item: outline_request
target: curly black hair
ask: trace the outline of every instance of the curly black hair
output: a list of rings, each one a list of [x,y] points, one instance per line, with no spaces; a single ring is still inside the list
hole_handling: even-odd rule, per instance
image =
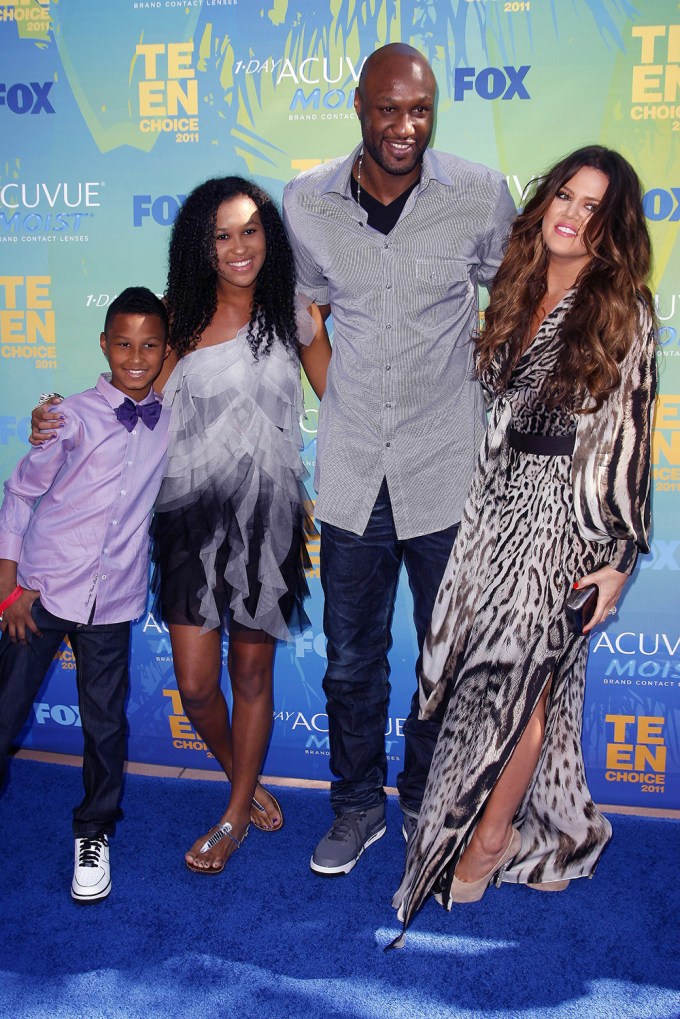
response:
[[[298,340],[295,310],[295,271],[292,251],[279,213],[271,197],[253,182],[236,176],[207,180],[191,192],[182,206],[173,226],[169,249],[166,297],[170,321],[169,344],[180,358],[195,348],[203,332],[211,322],[217,307],[217,262],[215,246],[216,212],[221,203],[240,196],[248,196],[258,208],[266,239],[266,257],[256,281],[247,338],[253,356],[268,355],[276,339],[297,356]]]

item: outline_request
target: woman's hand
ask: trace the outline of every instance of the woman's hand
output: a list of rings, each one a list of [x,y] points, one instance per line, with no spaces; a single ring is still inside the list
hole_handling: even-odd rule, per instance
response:
[[[56,409],[62,401],[60,397],[54,396],[48,401],[34,408],[31,415],[31,422],[32,430],[28,441],[33,445],[39,446],[49,439],[56,436],[56,429],[63,427],[64,421],[63,415],[59,414]]]
[[[590,621],[584,628],[583,633],[588,633],[596,626],[604,623],[610,615],[614,615],[618,602],[629,576],[607,565],[594,572],[579,579],[574,588],[578,589],[594,584],[598,586],[599,593],[595,611]]]

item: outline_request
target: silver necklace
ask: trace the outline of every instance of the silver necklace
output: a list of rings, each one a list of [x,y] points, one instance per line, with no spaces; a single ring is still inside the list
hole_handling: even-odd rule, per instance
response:
[[[359,154],[357,172],[357,204],[361,207],[361,174],[363,159],[363,147]]]

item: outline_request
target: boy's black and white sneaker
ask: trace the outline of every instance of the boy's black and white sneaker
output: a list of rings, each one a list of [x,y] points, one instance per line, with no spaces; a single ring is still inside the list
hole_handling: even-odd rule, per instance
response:
[[[84,903],[96,902],[107,897],[111,890],[111,884],[108,837],[104,833],[88,837],[75,837],[75,858],[74,871],[70,894],[74,900]]]

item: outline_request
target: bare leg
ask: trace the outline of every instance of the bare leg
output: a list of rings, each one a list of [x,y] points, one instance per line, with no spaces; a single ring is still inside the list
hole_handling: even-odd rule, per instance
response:
[[[244,820],[246,826],[250,819],[253,797],[272,728],[273,708],[273,665],[275,643],[252,643],[239,639],[239,634],[235,634],[230,641],[228,664],[233,696],[232,739],[233,747],[233,766],[231,799],[223,820],[233,820],[232,815]]]
[[[480,820],[456,868],[455,875],[459,880],[466,882],[477,881],[487,874],[508,846],[513,818],[525,794],[537,765],[543,741],[545,726],[545,709],[550,687],[548,683],[508,763],[489,796]]]
[[[231,782],[233,771],[233,750],[232,733],[227,705],[220,686],[221,666],[221,631],[215,630],[203,634],[194,626],[171,624],[169,628],[178,687],[187,716],[197,732],[210,749]],[[257,828],[275,831],[282,823],[281,813],[273,797],[258,782],[255,799],[264,807],[264,812],[252,807],[251,818]],[[231,671],[231,649],[228,664]]]
[[[253,797],[271,729],[273,710],[272,676],[275,645],[271,643],[248,643],[239,640],[237,633],[230,641],[228,665],[234,701],[233,728],[229,726],[227,706],[219,684],[221,665],[221,633],[216,630],[201,634],[198,627],[172,626],[173,655],[180,694],[187,716],[225,770],[227,763],[231,773],[231,796],[220,823],[231,822],[234,839],[241,840],[249,824]],[[186,856],[187,861],[197,867],[219,869],[237,846],[226,837],[205,853],[198,852],[207,839],[207,834],[198,839]]]

